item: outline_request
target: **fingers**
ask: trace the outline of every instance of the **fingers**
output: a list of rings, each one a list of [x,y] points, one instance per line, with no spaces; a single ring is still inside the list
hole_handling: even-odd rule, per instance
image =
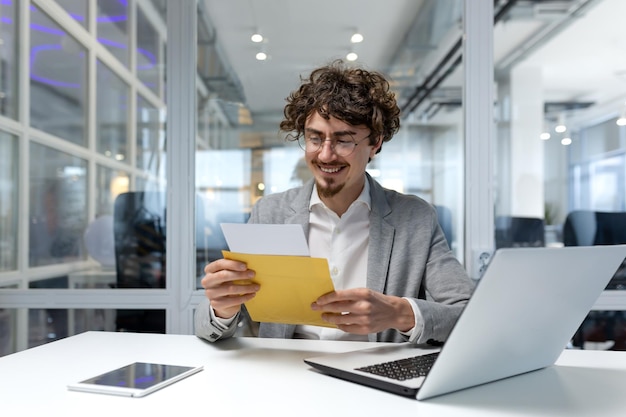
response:
[[[254,297],[259,290],[260,286],[252,281],[255,275],[254,271],[247,269],[247,264],[237,261],[224,259],[220,259],[206,265],[204,269],[205,275],[200,282],[205,291],[205,295],[210,301],[212,307],[218,316],[226,318],[231,317],[239,311],[241,305]]]
[[[204,269],[205,274],[209,274],[214,273],[225,270],[236,271],[243,272],[247,270],[247,265],[244,263],[239,261],[226,259],[218,259],[206,265]]]
[[[375,332],[373,328],[373,323],[369,315],[361,315],[349,313],[338,314],[334,313],[322,313],[322,319],[337,326],[341,330],[348,333],[357,334],[367,334]]]
[[[254,271],[248,270],[246,264],[238,261],[223,259],[219,259],[206,265],[204,269],[205,275],[201,281],[202,286],[206,289],[215,287],[225,283],[239,280],[240,281],[245,281],[254,278]]]
[[[356,289],[352,289],[336,291],[320,296],[312,305],[313,310],[329,312],[335,313],[354,312],[356,308],[367,308],[373,297],[373,293],[371,290],[364,288],[358,288]],[[361,313],[365,313],[368,311],[361,311]]]
[[[389,304],[386,296],[365,288],[358,288],[331,292],[320,297],[311,306],[313,310],[322,312],[322,319],[335,325],[340,329],[346,332],[356,334],[363,334],[374,333],[389,327],[394,315],[394,311]]]
[[[211,301],[211,306],[218,317],[225,318],[230,318],[237,314],[241,310],[241,305],[249,301],[255,297],[256,292],[252,293],[241,295],[212,298],[207,295]]]

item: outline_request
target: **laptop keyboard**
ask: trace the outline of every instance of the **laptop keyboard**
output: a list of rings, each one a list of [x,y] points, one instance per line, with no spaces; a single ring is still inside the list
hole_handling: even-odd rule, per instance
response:
[[[429,372],[439,353],[438,351],[430,354],[420,355],[414,357],[406,358],[358,368],[356,370],[362,371],[396,380],[402,381],[425,376]]]

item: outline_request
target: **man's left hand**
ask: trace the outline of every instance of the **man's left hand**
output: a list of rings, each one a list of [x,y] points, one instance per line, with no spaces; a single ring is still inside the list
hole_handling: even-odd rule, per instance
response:
[[[376,333],[391,328],[404,332],[411,330],[415,325],[415,318],[413,310],[409,302],[401,297],[385,295],[366,288],[341,290],[326,294],[318,298],[311,306],[314,311],[323,311],[322,318],[326,321],[335,324],[340,329],[346,332],[356,334],[363,334]]]

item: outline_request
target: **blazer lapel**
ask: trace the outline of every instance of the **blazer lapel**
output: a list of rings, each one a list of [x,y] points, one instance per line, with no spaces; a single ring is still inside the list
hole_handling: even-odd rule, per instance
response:
[[[293,214],[285,219],[285,223],[292,224],[301,224],[303,227],[305,235],[308,240],[309,222],[309,207],[311,195],[313,188],[313,179],[311,179],[303,186],[290,205]]]
[[[367,178],[370,183],[371,204],[370,225],[370,231],[368,257],[367,280],[367,287],[375,291],[383,292],[385,287],[395,231],[395,228],[383,219],[392,211],[386,200],[383,188],[367,174]]]

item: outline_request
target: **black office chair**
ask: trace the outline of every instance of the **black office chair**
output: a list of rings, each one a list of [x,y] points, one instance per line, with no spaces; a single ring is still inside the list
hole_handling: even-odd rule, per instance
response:
[[[585,210],[576,210],[569,213],[566,218],[563,228],[563,238],[565,246],[585,246],[609,244],[622,244],[626,243],[626,212],[604,212]]]
[[[114,236],[117,279],[116,288],[165,288],[166,270],[166,256],[165,252],[166,238],[166,224],[165,193],[159,192],[129,192],[118,195],[114,204]],[[165,312],[158,310],[117,310],[116,327],[118,331],[165,333]]]
[[[626,212],[605,212],[586,210],[574,210],[567,215],[563,228],[563,242],[565,246],[581,246],[626,244]],[[613,341],[614,343],[610,350],[626,350],[626,322],[623,312],[615,311],[591,311],[573,337],[573,345],[583,348],[586,342],[598,342]],[[618,269],[606,288],[620,291],[626,289],[626,259]]]
[[[497,216],[495,220],[495,238],[496,248],[519,247],[540,247],[545,246],[545,224],[544,219],[529,217],[503,216]]]

